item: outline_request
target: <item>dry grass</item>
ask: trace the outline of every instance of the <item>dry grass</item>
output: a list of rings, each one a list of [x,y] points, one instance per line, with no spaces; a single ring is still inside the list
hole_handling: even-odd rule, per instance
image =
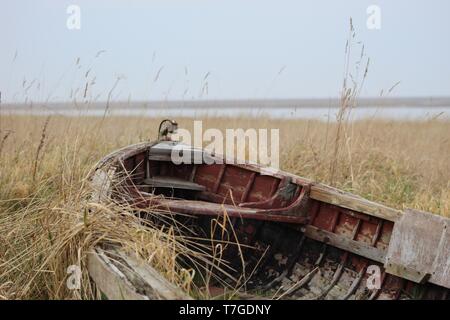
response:
[[[96,118],[66,117],[0,116],[0,299],[89,299],[100,297],[88,280],[85,265],[87,252],[99,241],[118,243],[141,256],[173,282],[185,290],[204,298],[209,297],[192,286],[192,271],[181,268],[176,259],[179,254],[194,254],[185,246],[189,240],[182,237],[173,229],[159,229],[154,226],[143,226],[127,208],[113,203],[100,205],[89,201],[89,189],[86,178],[93,165],[106,154],[120,147],[145,140],[155,140],[160,119],[107,117],[110,101],[121,78],[119,77],[110,90],[103,117]],[[203,130],[210,128],[280,128],[280,169],[321,182],[327,183],[399,209],[410,207],[450,217],[450,122],[435,119],[421,122],[408,122],[369,120],[349,122],[349,115],[362,88],[368,71],[368,60],[356,37],[351,21],[346,45],[341,103],[336,123],[300,120],[273,120],[269,118],[203,118]],[[72,91],[70,97],[73,102],[88,105],[95,101],[92,95],[95,78],[89,65],[85,71],[77,57],[75,67],[82,70],[81,86]],[[73,264],[81,266],[83,273],[82,289],[73,291],[66,289],[67,267]],[[177,119],[181,128],[193,129],[192,119]],[[35,83],[38,89],[41,82],[33,80],[30,87]],[[160,68],[153,81],[158,80]],[[27,88],[23,96],[28,100]],[[200,259],[216,258],[195,256]],[[208,86],[206,81],[201,92]],[[93,60],[100,56],[100,50]]]
[[[172,231],[139,226],[131,215],[117,213],[127,211],[115,206],[101,206],[88,201],[85,178],[95,162],[114,149],[136,142],[154,139],[160,119],[130,118],[91,118],[7,116],[2,115],[0,121],[0,298],[58,299],[99,297],[88,281],[83,281],[82,291],[68,291],[65,285],[67,267],[72,264],[84,265],[87,251],[96,243],[102,239],[120,243],[147,259],[173,282],[189,290],[190,273],[179,266],[174,258],[186,248]],[[335,186],[400,209],[411,207],[450,217],[450,122],[434,120],[419,122],[397,122],[370,120],[342,124],[342,139],[336,139],[337,124],[316,121],[253,119],[204,119],[203,128],[280,128],[281,169],[328,184],[332,180]],[[181,127],[192,129],[192,119],[177,119]]]

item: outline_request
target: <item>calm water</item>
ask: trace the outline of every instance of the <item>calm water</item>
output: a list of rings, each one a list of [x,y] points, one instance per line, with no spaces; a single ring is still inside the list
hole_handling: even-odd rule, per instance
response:
[[[139,108],[115,108],[108,110],[107,115],[112,116],[166,117],[189,117],[193,118],[212,117],[267,117],[281,119],[315,119],[327,121],[335,121],[338,108],[310,108],[306,107],[298,108],[264,108],[260,109],[256,108],[190,108],[166,108],[149,109]],[[450,120],[450,107],[432,107],[357,107],[352,110],[350,118],[354,120],[372,118],[413,121],[416,120],[426,120],[436,118],[441,119]],[[41,109],[19,108],[21,109],[12,109],[0,110],[1,114],[22,115],[52,115],[75,116],[103,116],[105,112],[103,109],[77,110],[73,108]]]

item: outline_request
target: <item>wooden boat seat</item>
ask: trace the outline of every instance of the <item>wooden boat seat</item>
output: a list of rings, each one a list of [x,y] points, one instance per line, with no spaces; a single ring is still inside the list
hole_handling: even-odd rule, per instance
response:
[[[144,184],[139,186],[141,187],[162,188],[179,189],[199,191],[204,191],[205,187],[199,184],[186,180],[174,177],[160,176],[153,177],[144,179]]]
[[[208,202],[207,201],[176,199],[165,198],[163,199],[155,199],[151,201],[152,206],[156,206],[163,210],[168,210],[174,213],[192,215],[221,216],[227,215],[228,217],[245,218],[260,220],[294,223],[306,223],[307,218],[303,215],[285,215],[277,210],[250,208],[245,208],[227,204],[223,204]]]
[[[259,220],[264,220],[293,223],[306,223],[308,218],[306,213],[308,208],[310,187],[304,186],[297,198],[293,203],[284,207],[267,208],[238,206],[198,200],[191,200],[167,198],[151,199],[152,205],[156,205],[175,213],[199,215],[220,216],[228,215],[230,217],[247,218]]]

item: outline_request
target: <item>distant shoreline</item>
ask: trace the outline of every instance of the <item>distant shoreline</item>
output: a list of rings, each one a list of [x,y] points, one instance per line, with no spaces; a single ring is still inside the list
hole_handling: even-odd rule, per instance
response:
[[[309,98],[307,99],[269,99],[203,100],[165,100],[155,101],[120,101],[110,102],[108,108],[113,109],[121,108],[140,109],[173,109],[190,108],[213,109],[250,108],[265,109],[288,108],[338,108],[341,101],[337,98]],[[427,107],[450,107],[450,97],[400,97],[396,98],[382,97],[374,98],[358,98],[356,107],[407,107],[411,108],[418,107],[422,108]],[[0,109],[7,110],[30,109],[28,108],[39,109],[56,110],[61,109],[106,109],[107,101],[97,102],[71,101],[73,102],[52,102],[44,103],[40,102],[14,103],[4,103],[0,104]]]

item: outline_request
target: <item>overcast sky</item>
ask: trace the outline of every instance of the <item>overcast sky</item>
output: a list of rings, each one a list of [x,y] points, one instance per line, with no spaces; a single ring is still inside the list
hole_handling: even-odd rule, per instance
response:
[[[450,2],[446,0],[420,1],[333,0],[304,2],[300,1],[214,0],[108,1],[17,0],[3,2],[0,11],[0,88],[3,102],[30,100],[68,101],[73,97],[106,100],[110,91],[112,100],[175,99],[205,99],[334,97],[339,95],[344,70],[344,50],[349,28],[349,17],[353,18],[357,41],[364,43],[366,56],[371,59],[368,77],[362,91],[362,96],[377,96],[382,89],[387,90],[399,81],[390,96],[437,96],[450,95]],[[377,5],[380,9],[380,29],[368,29],[367,24],[369,5]],[[80,29],[68,29],[67,19],[75,16],[67,13],[68,6],[74,4],[80,7]],[[355,52],[361,49],[360,44],[355,43]]]

